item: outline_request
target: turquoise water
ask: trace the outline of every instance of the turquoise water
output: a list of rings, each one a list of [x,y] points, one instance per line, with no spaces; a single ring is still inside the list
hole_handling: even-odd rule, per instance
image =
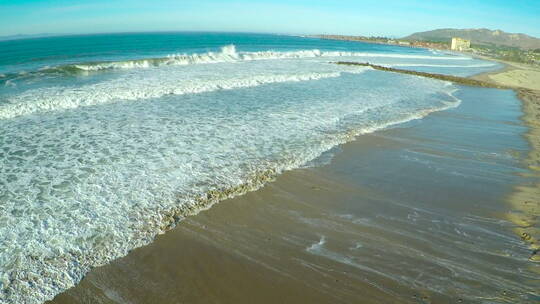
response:
[[[424,117],[431,113],[459,106],[458,88],[447,82],[332,64],[338,60],[364,62],[459,75],[469,75],[496,68],[496,64],[458,55],[428,50],[277,35],[206,33],[161,33],[157,34],[125,34],[58,37],[0,42],[0,246],[5,249],[0,254],[0,303],[39,303],[74,285],[93,267],[107,263],[134,248],[147,244],[170,223],[170,215],[205,207],[197,199],[209,191],[227,189],[250,183],[252,190],[260,186],[257,177],[262,172],[278,173],[303,166],[338,144],[351,140],[355,136]]]
[[[305,38],[293,36],[254,34],[194,33],[148,33],[144,34],[111,34],[53,37],[22,40],[0,41],[0,73],[4,74],[33,71],[47,67],[67,65],[76,63],[87,62],[118,61],[154,58],[162,58],[172,54],[183,53],[193,54],[194,53],[219,52],[222,46],[233,44],[240,50],[250,52],[271,50],[280,51],[291,51],[320,49],[326,51],[350,51],[391,55],[402,54],[424,56],[440,55],[440,52],[412,48],[375,44],[341,41],[322,40],[313,38]],[[472,60],[459,66],[470,65],[485,65],[489,67],[490,63]],[[427,62],[417,61],[423,64],[442,64],[453,65],[441,60],[436,60]]]

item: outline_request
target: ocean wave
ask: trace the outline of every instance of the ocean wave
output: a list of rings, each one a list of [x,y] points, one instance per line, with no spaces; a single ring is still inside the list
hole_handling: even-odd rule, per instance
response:
[[[44,66],[34,71],[22,71],[4,74],[0,75],[0,85],[8,86],[5,84],[10,80],[10,85],[15,82],[53,76],[78,76],[91,75],[96,73],[114,70],[122,70],[145,69],[172,66],[181,66],[207,64],[247,62],[253,61],[294,59],[339,58],[348,57],[366,61],[379,59],[425,60],[429,61],[436,60],[465,61],[473,59],[468,57],[438,54],[430,55],[422,55],[391,53],[378,53],[343,51],[324,51],[317,49],[289,51],[273,51],[239,52],[234,45],[222,46],[221,51],[213,52],[186,54],[171,54],[164,57],[116,61],[87,62],[54,66]]]
[[[270,51],[248,52],[238,52],[233,44],[222,47],[219,52],[213,52],[189,54],[171,54],[161,58],[150,58],[120,61],[91,62],[65,65],[54,67],[42,67],[38,72],[47,73],[55,73],[78,74],[86,72],[93,72],[116,69],[126,69],[147,68],[174,65],[209,64],[213,63],[234,62],[261,60],[286,59],[337,57],[391,58],[400,59],[448,60],[469,60],[472,58],[461,56],[441,56],[398,54],[392,54],[361,52],[323,51],[318,49],[289,51]]]
[[[215,80],[193,79],[195,80],[184,79],[180,81],[165,77],[124,79],[124,78],[74,88],[66,87],[53,87],[30,90],[7,99],[7,103],[0,104],[0,119],[8,119],[24,115],[46,112],[64,110],[109,103],[117,101],[126,101],[143,100],[162,97],[168,95],[176,95],[195,94],[216,91],[252,87],[267,84],[275,83],[308,81],[340,77],[340,71],[321,73],[313,72],[309,73],[287,74],[251,75],[247,77],[237,77]],[[360,69],[354,72],[356,73],[364,71]]]
[[[95,71],[113,69],[122,69],[145,68],[168,65],[179,65],[202,64],[245,61],[261,60],[284,59],[314,58],[325,57],[356,57],[379,58],[419,59],[469,60],[469,57],[445,56],[410,55],[402,54],[389,54],[357,52],[322,51],[317,49],[282,52],[274,51],[246,52],[237,52],[235,45],[229,45],[221,48],[221,52],[211,52],[199,54],[173,54],[163,58],[157,58],[136,60],[112,62],[107,62],[73,65],[75,68],[86,71]]]

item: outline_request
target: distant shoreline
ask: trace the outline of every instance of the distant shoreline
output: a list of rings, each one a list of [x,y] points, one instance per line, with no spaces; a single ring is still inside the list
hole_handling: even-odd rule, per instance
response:
[[[465,51],[451,50],[449,42],[434,42],[418,40],[394,39],[383,37],[348,36],[340,35],[314,35],[310,37],[326,40],[349,41],[395,46],[414,48],[443,51],[444,52],[451,52],[465,55],[480,59],[494,61],[505,64],[511,65],[515,63],[521,65],[532,67],[540,68],[538,63],[522,61],[517,60],[513,61],[495,58],[494,55],[501,55],[497,53],[486,52],[486,49],[470,48],[469,51]]]
[[[409,41],[398,39],[393,39],[389,40],[386,38],[374,38],[359,36],[353,36],[331,35],[313,35],[308,37],[323,39],[324,40],[353,41],[354,42],[360,42],[385,45],[405,47],[414,48],[433,49],[443,51],[452,51],[449,44],[431,42],[419,41]]]

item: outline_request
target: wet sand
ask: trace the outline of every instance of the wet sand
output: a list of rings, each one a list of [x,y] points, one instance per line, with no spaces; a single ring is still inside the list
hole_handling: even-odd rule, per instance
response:
[[[508,200],[513,210],[509,215],[509,219],[518,226],[513,230],[521,237],[523,241],[529,244],[532,251],[530,260],[540,263],[540,181],[540,91],[520,91],[519,95],[523,103],[524,114],[523,119],[529,127],[529,129],[525,136],[530,144],[531,149],[526,158],[523,160],[529,169],[524,175],[530,181],[516,187],[515,190]],[[539,268],[534,269],[540,274]]]
[[[528,178],[528,182],[517,186],[508,201],[513,211],[508,214],[508,218],[517,225],[514,230],[522,239],[526,243],[530,244],[531,251],[531,261],[540,262],[540,184],[538,181],[540,178],[540,68],[522,64],[504,62],[506,65],[504,69],[475,76],[474,78],[480,80],[493,82],[502,85],[507,85],[517,87],[518,96],[522,102],[522,108],[523,114],[522,119],[527,126],[528,130],[525,136],[530,146],[530,152],[521,160],[530,170],[523,175]],[[538,268],[534,269],[539,273]]]
[[[517,226],[514,230],[531,248],[531,260],[540,262],[540,202],[538,198],[540,194],[540,184],[535,184],[540,176],[540,127],[540,67],[505,61],[495,60],[504,65],[501,69],[480,74],[467,78],[390,68],[367,63],[347,62],[338,62],[337,64],[368,66],[378,70],[405,74],[409,74],[448,81],[469,86],[498,88],[503,89],[514,89],[522,103],[523,114],[522,119],[529,129],[525,136],[531,147],[529,154],[521,160],[532,171],[522,174],[532,182],[517,186],[508,200],[513,211],[507,217]],[[487,57],[476,56],[485,60],[491,60]]]
[[[151,245],[134,250],[125,257],[90,272],[80,284],[55,298],[51,303],[481,303],[531,303],[540,300],[537,263],[531,261],[531,248],[514,231],[521,228],[508,216],[516,211],[508,201],[522,185],[532,186],[531,169],[521,161],[530,157],[529,143],[522,137],[528,129],[519,119],[522,112],[514,91],[463,87],[458,96],[464,103],[458,108],[433,114],[421,120],[410,122],[395,128],[362,136],[321,157],[314,167],[289,171],[257,191],[219,203],[210,209],[185,219],[174,229],[160,236]]]

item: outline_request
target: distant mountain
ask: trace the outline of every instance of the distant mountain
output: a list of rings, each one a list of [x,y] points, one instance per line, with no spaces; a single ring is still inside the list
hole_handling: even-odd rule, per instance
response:
[[[471,44],[488,44],[492,45],[516,47],[524,49],[540,49],[540,39],[520,33],[507,33],[500,30],[478,29],[439,29],[435,30],[415,33],[404,38],[406,40],[429,41],[450,41],[452,37],[458,37],[471,40]]]

